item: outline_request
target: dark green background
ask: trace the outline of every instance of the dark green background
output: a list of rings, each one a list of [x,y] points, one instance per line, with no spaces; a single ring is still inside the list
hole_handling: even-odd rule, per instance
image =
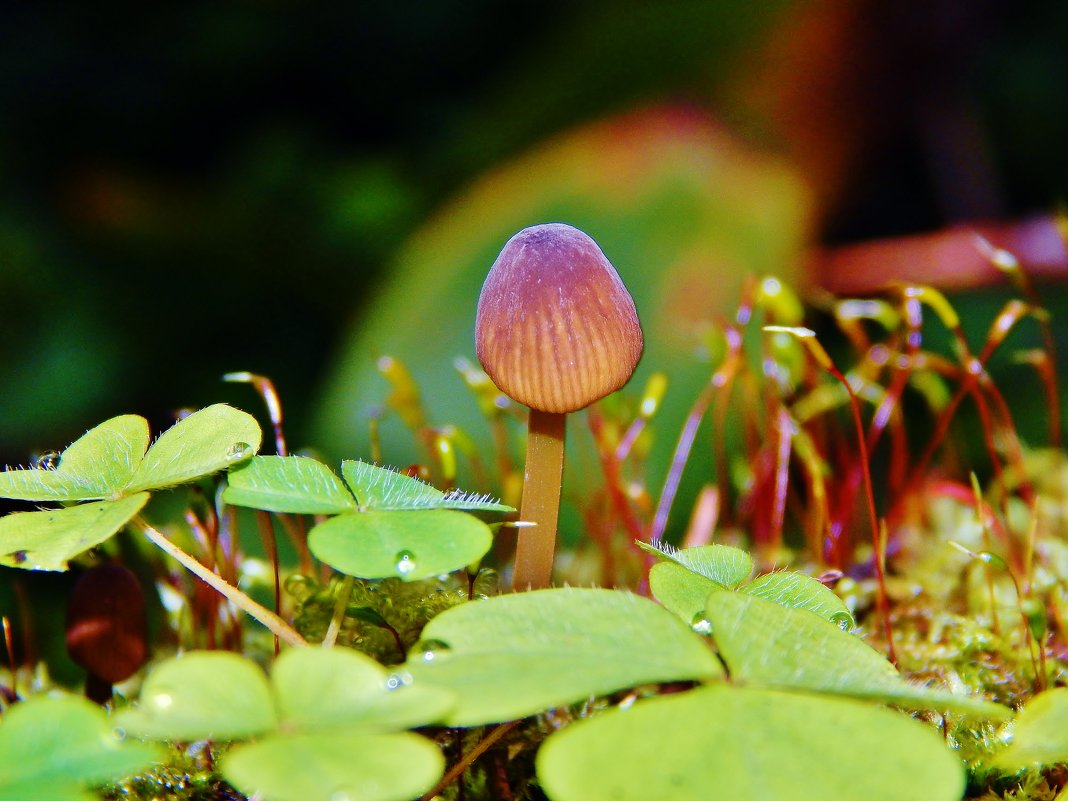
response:
[[[249,389],[218,384],[221,373],[246,368],[275,378],[289,413],[290,438],[302,445],[313,399],[341,336],[404,239],[434,208],[481,172],[558,130],[641,101],[683,99],[715,108],[717,93],[734,79],[729,67],[787,2],[501,3],[480,0],[377,4],[247,1],[173,4],[42,2],[6,9],[0,18],[0,462],[25,463],[35,450],[62,447],[100,419],[123,412],[141,412],[162,429],[175,408],[227,400],[255,410]],[[977,213],[1013,214],[1054,207],[1067,183],[1068,6],[1053,2],[942,2],[858,3],[867,14],[885,15],[885,72],[862,112],[898,121],[851,181],[848,198],[824,224],[824,239],[835,241],[919,230]],[[977,115],[995,182],[981,198],[960,187],[926,156],[924,88],[936,78]]]

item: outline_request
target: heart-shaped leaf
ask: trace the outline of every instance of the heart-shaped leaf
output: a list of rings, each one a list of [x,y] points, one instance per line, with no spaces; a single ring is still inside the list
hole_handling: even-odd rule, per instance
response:
[[[754,686],[795,689],[844,695],[896,704],[908,708],[947,711],[988,719],[1002,719],[1011,715],[1010,709],[982,699],[929,689],[907,683],[887,660],[861,640],[807,610],[788,608],[752,595],[719,590],[708,597],[706,612],[715,641],[733,679]]]
[[[143,685],[139,707],[119,715],[119,723],[132,733],[163,740],[240,739],[274,730],[277,720],[269,685],[263,671],[251,661],[229,652],[193,651],[159,664],[150,672]]]
[[[221,763],[222,776],[246,793],[270,801],[405,801],[427,790],[442,774],[444,763],[440,750],[427,740],[411,734],[380,733],[437,721],[453,702],[448,690],[388,679],[385,669],[364,655],[342,649],[301,648],[286,652],[275,663],[270,684],[254,662],[228,652],[192,652],[163,663],[151,671],[142,688],[140,707],[118,715],[118,723],[133,732],[158,739],[181,740],[205,739],[226,740],[260,737],[255,743],[238,745],[229,750]]]
[[[251,507],[273,512],[303,514],[337,514],[356,509],[356,502],[341,480],[324,464],[314,459],[298,456],[256,456],[243,465],[229,471],[227,478],[228,484],[223,493],[223,500],[231,505]]]
[[[856,625],[847,605],[830,589],[814,578],[795,572],[778,571],[761,576],[738,588],[741,592],[763,598],[783,606],[809,611],[841,627],[850,628]]]
[[[150,437],[147,420],[137,415],[124,415],[109,419],[89,431],[64,450],[55,469],[17,469],[0,472],[0,496],[25,500],[63,502],[104,499],[119,497],[133,476],[145,453]]]
[[[685,622],[691,625],[705,617],[706,599],[713,592],[724,588],[710,579],[676,563],[669,561],[665,561],[653,565],[649,572],[649,584],[651,593],[663,606],[676,614]]]
[[[259,425],[252,416],[224,404],[217,404],[197,411],[181,420],[164,433],[149,449],[127,487],[126,492],[163,488],[187,482],[222,470],[247,459],[256,453],[260,447],[262,435]]]
[[[432,619],[423,632],[424,639],[400,669],[400,674],[455,690],[460,701],[446,720],[452,725],[466,726],[510,720],[593,696],[648,683],[710,678],[722,675],[722,667],[703,641],[671,613],[651,601],[621,590],[563,588],[504,595],[456,606]]]
[[[901,714],[851,700],[747,689],[721,685],[638,702],[628,710],[614,709],[571,726],[549,737],[537,756],[537,775],[551,801],[691,801],[695,799],[730,799],[734,801],[767,801],[772,798],[800,801],[958,801],[964,792],[964,774],[960,761],[947,750],[937,733]]]
[[[98,791],[85,789],[79,785],[63,781],[57,781],[45,779],[8,784],[0,783],[0,801],[99,801],[100,795]]]
[[[499,503],[489,496],[455,491],[445,493],[426,483],[392,470],[361,461],[343,461],[342,474],[355,495],[362,510],[413,510],[450,509],[478,511],[514,512],[514,507]]]
[[[419,684],[406,685],[389,679],[389,674],[378,662],[358,652],[343,648],[309,648],[288,650],[274,664],[271,674],[281,725],[287,727],[307,730],[329,726],[372,732],[396,731],[437,722],[454,703],[453,693],[441,688]]]
[[[1061,687],[1045,691],[1035,696],[1023,706],[1014,724],[1013,739],[1006,750],[997,755],[993,762],[996,767],[1008,770],[1017,770],[1033,765],[1041,765],[1068,761],[1068,688]]]
[[[653,566],[649,576],[651,590],[657,599],[688,623],[704,617],[705,601],[710,593],[727,586],[726,581],[736,581],[732,586],[740,592],[760,597],[791,608],[805,609],[848,629],[855,624],[847,606],[837,595],[817,580],[799,573],[782,571],[766,574],[744,584],[739,583],[749,574],[752,564],[745,552],[726,546],[705,546],[677,551],[655,551],[668,559]],[[710,575],[718,576],[720,580],[712,579]]]
[[[443,773],[444,761],[440,749],[424,738],[409,733],[373,734],[331,731],[322,733],[304,733],[272,737],[234,749],[223,758],[220,768],[223,776],[246,795],[270,801],[409,801],[430,789]]]
[[[490,548],[493,534],[485,523],[466,513],[441,509],[431,509],[424,511],[371,511],[347,513],[330,519],[314,527],[308,538],[309,548],[316,557],[341,572],[362,578],[399,578],[410,581],[447,573],[478,562]]]
[[[662,560],[668,560],[688,569],[726,588],[733,589],[742,583],[752,573],[753,565],[751,557],[743,550],[729,546],[716,544],[679,549],[666,544],[655,546],[640,542],[637,544],[644,550],[655,555]]]
[[[38,697],[6,708],[0,731],[0,801],[78,801],[97,797],[85,788],[117,780],[146,769],[161,756],[155,747],[145,744],[122,741],[102,710],[84,699],[65,697]]]
[[[146,493],[140,493],[117,500],[93,502],[67,508],[31,512],[13,513],[0,518],[0,564],[28,569],[58,571],[66,570],[70,559],[108,539],[142,509],[150,496]]]

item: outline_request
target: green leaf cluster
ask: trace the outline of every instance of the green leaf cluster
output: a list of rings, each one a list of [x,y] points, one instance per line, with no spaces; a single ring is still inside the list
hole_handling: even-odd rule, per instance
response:
[[[989,701],[910,684],[881,655],[839,625],[842,609],[792,574],[777,574],[777,583],[745,582],[752,565],[734,549],[676,553],[660,566],[658,584],[668,597],[700,597],[700,620],[706,621],[712,638],[700,636],[690,624],[690,600],[680,614],[627,592],[597,589],[562,588],[503,596],[458,606],[431,620],[400,672],[419,683],[449,688],[458,699],[445,721],[452,726],[469,726],[504,721],[646,685],[694,683],[696,688],[664,697],[641,698],[585,719],[549,737],[536,758],[539,782],[553,801],[649,798],[727,797],[743,801],[773,798],[954,801],[964,789],[964,768],[934,731],[880,705],[944,712],[988,720],[1005,720],[1011,710]],[[700,582],[683,579],[675,569],[691,572]]]
[[[446,721],[451,725],[466,726],[507,721],[588,698],[644,684],[720,677],[723,667],[703,642],[667,611],[651,601],[629,593],[604,589],[565,588],[510,594],[461,605],[436,616],[424,629],[423,639],[400,669],[418,680],[449,688],[459,699]]]
[[[457,603],[428,621],[417,645],[394,672],[350,649],[296,648],[276,659],[269,678],[251,661],[229,653],[193,652],[158,665],[144,681],[138,707],[119,714],[117,724],[149,739],[241,741],[223,756],[219,773],[238,789],[269,801],[338,800],[401,801],[427,791],[442,776],[445,761],[436,745],[406,729],[429,725],[472,727],[509,721],[632,690],[626,701],[550,735],[536,757],[538,780],[551,801],[721,796],[746,801],[768,798],[954,801],[963,791],[963,767],[935,733],[885,705],[997,721],[1011,714],[999,704],[907,682],[887,660],[849,631],[854,623],[849,607],[821,582],[796,572],[776,572],[753,578],[753,561],[740,549],[714,545],[688,549],[650,548],[660,560],[650,571],[650,588],[659,603],[623,591],[589,588],[550,589]],[[0,472],[0,495],[70,506],[0,519],[0,563],[52,570],[111,536],[142,509],[150,492],[230,468],[224,501],[274,512],[327,516],[308,534],[311,553],[338,571],[362,579],[424,580],[477,563],[492,544],[491,527],[472,514],[514,511],[487,497],[440,490],[400,473],[358,461],[342,462],[340,476],[310,457],[253,456],[260,444],[260,429],[250,416],[220,404],[190,415],[149,446],[148,425],[138,416],[113,417],[63,451],[56,467]],[[87,798],[88,788],[145,767],[157,754],[151,747],[116,742],[100,712],[70,700],[20,704],[4,719],[0,740],[18,760],[0,750],[0,799]],[[994,763],[1004,771],[1066,759],[1064,691],[1039,695],[1017,720],[1015,740]],[[71,744],[62,760],[42,758],[32,744],[61,728]],[[382,625],[373,608],[357,607]],[[662,684],[679,691],[661,696]]]
[[[253,740],[229,749],[218,767],[224,778],[244,793],[272,801],[327,801],[344,798],[348,801],[405,801],[429,789],[442,775],[445,760],[431,741],[403,730],[440,721],[454,703],[450,691],[391,676],[379,663],[349,649],[306,648],[288,651],[276,660],[269,678],[251,660],[226,652],[191,652],[161,664],[145,680],[139,707],[119,715],[117,723],[133,734],[160,740]]]
[[[69,560],[107,540],[143,509],[151,491],[186,483],[234,466],[222,498],[228,503],[281,513],[336,515],[310,532],[309,546],[313,554],[343,573],[369,579],[397,577],[409,582],[446,573],[478,562],[492,544],[492,531],[483,521],[459,511],[508,512],[515,510],[484,495],[442,491],[400,473],[358,461],[342,462],[343,483],[326,465],[307,457],[254,456],[261,444],[262,432],[252,416],[220,403],[187,416],[150,445],[147,420],[135,415],[118,416],[96,426],[62,452],[55,466],[0,471],[0,497],[68,505],[62,508],[11,514],[0,519],[0,564],[36,570],[66,570]]]
[[[149,497],[148,492],[190,482],[224,469],[252,456],[261,446],[261,430],[253,417],[222,403],[195,412],[181,420],[151,444],[147,420],[134,414],[112,418],[90,430],[60,453],[56,467],[5,470],[0,473],[0,497],[31,501],[70,504],[86,501],[92,502],[36,512],[13,513],[0,519],[0,564],[36,570],[65,570],[70,559],[110,538],[143,508]]]
[[[655,547],[639,542],[643,549],[657,556],[661,561],[652,567],[649,578],[651,590],[660,602],[688,622],[694,623],[705,619],[706,598],[717,589],[736,590],[744,594],[766,599],[787,607],[807,610],[844,628],[850,628],[856,624],[847,605],[832,591],[817,580],[799,573],[783,571],[769,573],[746,582],[753,570],[753,563],[749,554],[738,548],[716,544],[676,550],[669,546]]]
[[[473,516],[460,511],[509,512],[515,509],[481,495],[442,491],[412,477],[360,461],[343,461],[341,470],[344,481],[318,460],[299,456],[264,456],[255,458],[231,473],[222,499],[231,504],[289,513],[334,515],[311,530],[308,541],[310,550],[319,559],[342,573],[366,579],[398,578],[413,581],[447,573],[478,562],[493,544],[490,526]]]

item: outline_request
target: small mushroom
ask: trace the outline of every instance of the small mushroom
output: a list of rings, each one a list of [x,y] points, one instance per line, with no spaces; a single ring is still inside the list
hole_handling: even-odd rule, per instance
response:
[[[142,666],[147,656],[147,626],[145,600],[141,586],[132,572],[119,564],[102,564],[87,570],[75,584],[68,602],[66,634],[66,645],[72,660],[87,670],[86,696],[103,705],[111,699],[113,684],[126,680]]]
[[[537,525],[519,530],[513,584],[516,589],[545,587],[551,580],[563,463],[566,414],[582,409],[622,387],[631,376],[643,351],[643,337],[633,300],[616,271],[595,242],[583,232],[567,224],[553,223],[528,227],[509,239],[489,272],[479,298],[475,332],[477,357],[494,384],[507,396],[529,407],[527,450],[520,519]]]

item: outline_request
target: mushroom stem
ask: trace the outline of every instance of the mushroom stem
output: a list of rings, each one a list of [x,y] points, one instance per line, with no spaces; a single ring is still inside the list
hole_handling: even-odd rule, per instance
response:
[[[518,590],[543,588],[550,584],[554,555],[564,456],[565,414],[531,409],[529,413],[525,473],[519,520],[536,525],[519,528],[518,533],[513,588]]]

